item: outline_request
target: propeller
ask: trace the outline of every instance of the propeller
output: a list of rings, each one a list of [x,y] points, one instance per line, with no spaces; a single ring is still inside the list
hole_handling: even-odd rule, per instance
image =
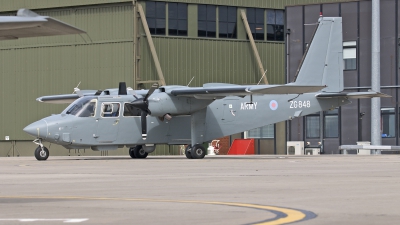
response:
[[[158,84],[156,83],[154,83],[147,93],[144,98],[140,98],[135,100],[130,103],[130,105],[141,110],[141,121],[142,135],[142,139],[145,140],[146,140],[147,136],[147,120],[146,118],[148,114],[152,114],[151,113],[148,107],[149,107],[148,97],[158,88]]]

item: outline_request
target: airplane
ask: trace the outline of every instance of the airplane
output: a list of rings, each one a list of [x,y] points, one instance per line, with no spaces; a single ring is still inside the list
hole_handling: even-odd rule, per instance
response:
[[[373,91],[363,92],[343,92],[342,17],[320,17],[313,38],[301,62],[294,82],[282,85],[239,85],[219,83],[209,83],[199,87],[193,87],[173,85],[159,86],[155,84],[148,90],[134,90],[121,81],[118,89],[108,89],[100,91],[90,90],[82,91],[75,87],[76,94],[43,96],[36,100],[40,102],[55,103],[72,103],[59,114],[44,118],[25,127],[24,131],[36,138],[34,142],[39,145],[35,151],[36,160],[46,160],[49,156],[49,151],[41,142],[45,141],[63,146],[68,149],[114,150],[125,146],[129,148],[129,155],[133,158],[145,158],[155,150],[157,144],[186,145],[185,154],[188,159],[201,159],[205,157],[206,151],[202,144],[217,138],[306,115],[328,110],[351,103],[350,99],[380,97],[391,97],[385,94]]]

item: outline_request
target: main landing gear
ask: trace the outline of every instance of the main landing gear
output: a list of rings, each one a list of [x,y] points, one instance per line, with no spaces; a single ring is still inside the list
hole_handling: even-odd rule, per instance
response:
[[[36,159],[40,161],[42,161],[47,160],[47,159],[49,156],[49,152],[47,148],[42,144],[41,139],[35,139],[33,142],[38,145],[39,145],[36,149],[34,153]]]
[[[129,154],[131,157],[132,158],[145,158],[149,155],[148,154],[142,147],[142,145],[138,145],[134,147],[131,147],[129,150]]]
[[[205,157],[206,151],[205,147],[204,146],[200,144],[197,144],[192,147],[193,146],[189,145],[185,148],[185,154],[188,159],[203,159]]]

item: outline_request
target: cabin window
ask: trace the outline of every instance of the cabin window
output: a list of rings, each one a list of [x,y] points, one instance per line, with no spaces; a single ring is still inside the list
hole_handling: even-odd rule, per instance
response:
[[[127,103],[125,103],[124,106],[123,116],[125,117],[140,116],[141,116],[141,110],[132,106],[131,104]]]
[[[119,117],[120,105],[119,103],[102,103],[102,111],[101,116],[104,117]]]

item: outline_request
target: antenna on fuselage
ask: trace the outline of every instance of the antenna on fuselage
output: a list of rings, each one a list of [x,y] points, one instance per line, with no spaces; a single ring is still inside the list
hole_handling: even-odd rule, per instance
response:
[[[72,94],[76,93],[79,97],[82,97],[84,95],[80,92],[82,91],[78,88],[81,83],[81,80],[76,87],[75,86],[74,90]]]
[[[266,75],[267,69],[266,69],[263,75],[257,84],[258,86],[265,75]]]
[[[189,82],[187,86],[189,86],[191,82],[192,82],[195,77],[193,77]]]

